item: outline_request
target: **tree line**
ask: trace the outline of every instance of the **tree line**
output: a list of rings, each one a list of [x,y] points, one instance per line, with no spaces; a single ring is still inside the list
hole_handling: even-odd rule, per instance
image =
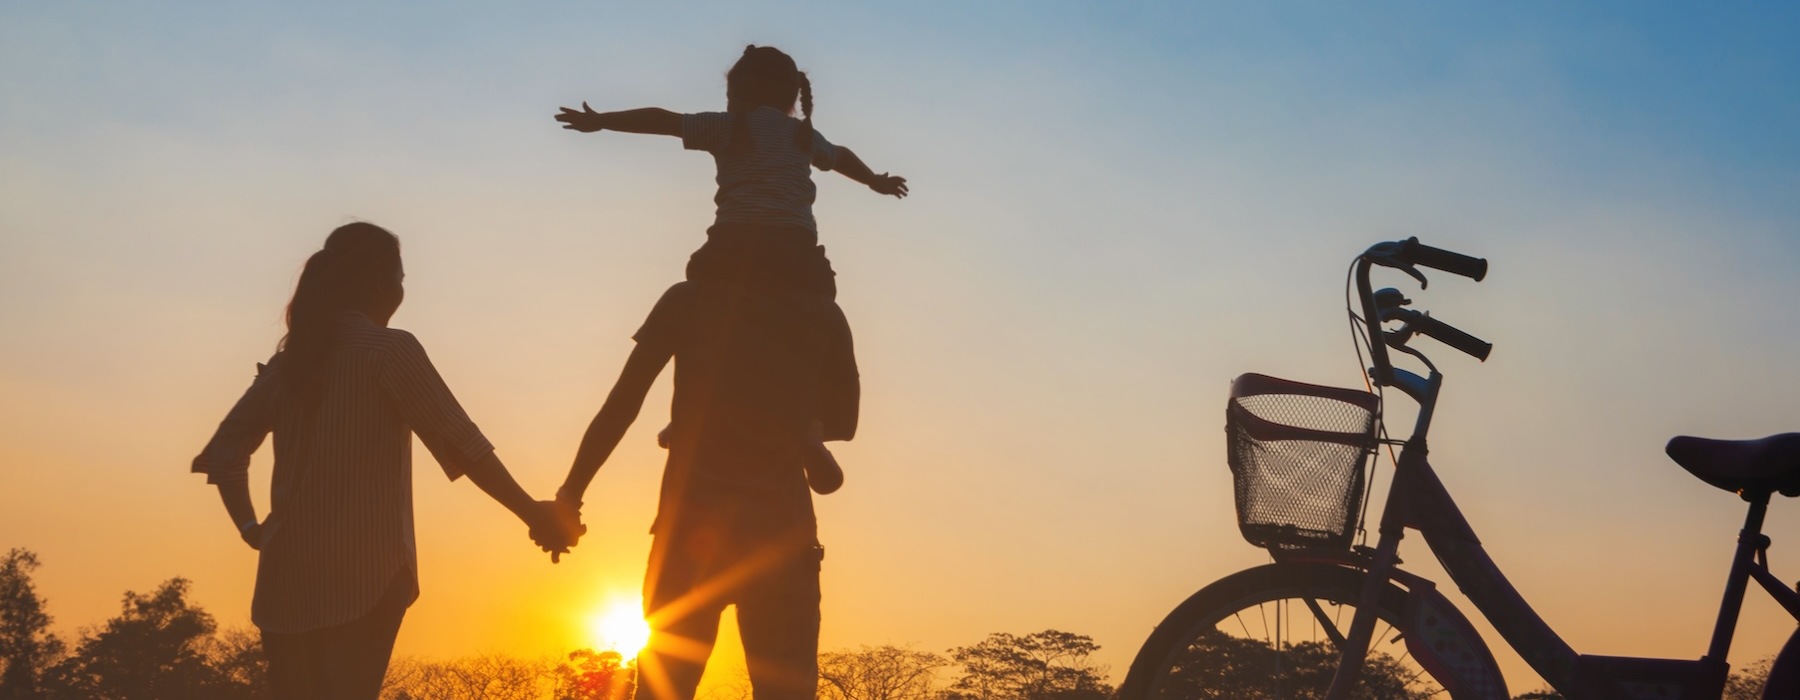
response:
[[[190,581],[172,578],[147,593],[125,592],[118,614],[98,625],[81,629],[72,645],[51,632],[52,619],[32,580],[40,559],[27,549],[13,549],[0,560],[0,700],[262,700],[270,697],[260,639],[254,628],[220,628],[213,617],[190,599]],[[890,646],[822,653],[820,697],[830,700],[1106,700],[1113,690],[1105,681],[1106,670],[1088,659],[1099,647],[1087,636],[1051,630],[1022,636],[1000,634],[943,655]],[[394,658],[380,695],[385,700],[630,700],[635,689],[635,662],[614,651],[580,649],[559,658],[529,659],[499,653],[451,659]],[[712,689],[710,700],[738,700],[750,697],[747,677]],[[964,670],[952,680],[943,673],[954,662]]]
[[[125,592],[118,615],[81,631],[71,645],[50,631],[52,620],[30,577],[40,562],[29,550],[13,549],[0,562],[0,700],[263,700],[270,698],[260,640],[254,628],[220,628],[210,614],[189,600],[189,581],[173,577],[148,593]],[[1106,668],[1090,659],[1101,647],[1085,635],[1051,629],[1022,635],[995,632],[979,642],[938,653],[889,644],[821,653],[819,700],[1109,700],[1114,692]],[[395,658],[384,682],[382,700],[631,700],[635,687],[635,663],[617,652],[580,649],[559,658],[530,659],[491,653],[452,659]],[[1169,681],[1174,698],[1263,698],[1257,679],[1244,678],[1245,661],[1277,654],[1293,679],[1329,682],[1336,656],[1315,643],[1273,648],[1259,642],[1219,635],[1201,637],[1175,666]],[[1394,700],[1434,697],[1431,688],[1419,688],[1399,665],[1372,657],[1363,679],[1367,697]],[[1767,659],[1733,674],[1723,700],[1755,700],[1770,668]],[[717,684],[698,700],[750,700],[748,677]],[[1558,700],[1556,693],[1539,691],[1516,696],[1514,700]]]

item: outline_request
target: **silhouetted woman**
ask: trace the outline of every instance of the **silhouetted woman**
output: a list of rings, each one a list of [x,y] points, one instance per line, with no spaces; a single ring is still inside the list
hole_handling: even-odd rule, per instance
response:
[[[278,699],[376,698],[403,615],[419,592],[412,508],[411,443],[416,433],[452,480],[464,474],[538,533],[556,531],[548,507],[533,501],[513,479],[437,373],[417,338],[386,325],[404,297],[399,242],[393,234],[370,223],[351,223],[332,231],[322,249],[308,258],[287,311],[288,333],[191,467],[215,484],[241,538],[260,553],[251,617],[261,631],[271,682]],[[245,476],[251,455],[272,431],[275,455],[269,517],[258,521]]]

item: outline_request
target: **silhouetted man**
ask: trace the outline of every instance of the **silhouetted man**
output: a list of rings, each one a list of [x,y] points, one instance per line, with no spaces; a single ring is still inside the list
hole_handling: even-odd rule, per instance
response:
[[[856,429],[859,382],[848,323],[837,304],[818,295],[767,284],[688,281],[669,288],[635,336],[637,344],[613,390],[589,427],[557,502],[576,510],[589,482],[637,416],[646,393],[671,357],[676,366],[669,448],[645,585],[645,607],[653,638],[639,661],[639,698],[691,699],[712,647],[723,607],[735,604],[754,693],[759,700],[811,699],[817,683],[820,548],[811,495],[802,466],[803,449],[819,440],[848,440]]]

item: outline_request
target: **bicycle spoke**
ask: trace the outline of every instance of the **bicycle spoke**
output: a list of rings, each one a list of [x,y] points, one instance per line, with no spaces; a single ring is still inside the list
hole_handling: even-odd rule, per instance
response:
[[[1241,615],[1241,611],[1233,613],[1233,617],[1238,621],[1240,628],[1243,632],[1245,638],[1250,638],[1251,635],[1246,625],[1243,621]]]
[[[1430,690],[1430,697],[1436,697],[1447,692],[1444,688],[1428,676],[1425,668],[1421,665],[1414,663],[1412,671],[1404,678],[1406,685],[1409,689],[1417,688],[1423,679]],[[1402,667],[1407,666],[1406,662],[1412,659],[1410,648],[1406,648],[1396,660]]]
[[[1282,599],[1278,604],[1276,610],[1276,631],[1275,648],[1279,651],[1283,649],[1282,639],[1287,636],[1288,630],[1283,622],[1284,618],[1291,621],[1291,615],[1285,615],[1290,601],[1286,599]]]
[[[1447,692],[1444,688],[1434,682],[1430,682],[1430,680],[1423,668],[1419,668],[1406,676],[1405,681],[1408,688],[1413,689],[1418,687],[1423,679],[1429,682],[1430,696],[1435,697]],[[1409,656],[1402,659],[1409,658]]]

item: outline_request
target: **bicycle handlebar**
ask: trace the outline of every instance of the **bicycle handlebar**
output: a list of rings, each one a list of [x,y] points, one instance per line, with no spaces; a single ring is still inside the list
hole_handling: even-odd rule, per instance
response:
[[[1403,318],[1412,330],[1433,338],[1453,348],[1484,362],[1493,349],[1491,344],[1426,314],[1408,310],[1404,310]]]
[[[1389,357],[1385,334],[1381,327],[1384,318],[1369,284],[1369,270],[1376,265],[1396,268],[1416,278],[1424,288],[1426,279],[1414,266],[1424,266],[1481,281],[1487,272],[1487,260],[1421,244],[1415,236],[1401,241],[1378,243],[1359,256],[1355,274],[1358,292],[1362,302],[1368,340],[1374,366],[1371,370],[1372,379],[1379,384],[1393,385],[1396,375]],[[1386,318],[1406,320],[1414,331],[1427,335],[1456,349],[1484,361],[1491,352],[1492,345],[1456,328],[1418,312],[1408,310],[1398,314],[1389,313]]]
[[[1411,237],[1402,242],[1401,256],[1408,262],[1466,277],[1478,282],[1484,279],[1487,269],[1487,260],[1421,244],[1416,237]]]

